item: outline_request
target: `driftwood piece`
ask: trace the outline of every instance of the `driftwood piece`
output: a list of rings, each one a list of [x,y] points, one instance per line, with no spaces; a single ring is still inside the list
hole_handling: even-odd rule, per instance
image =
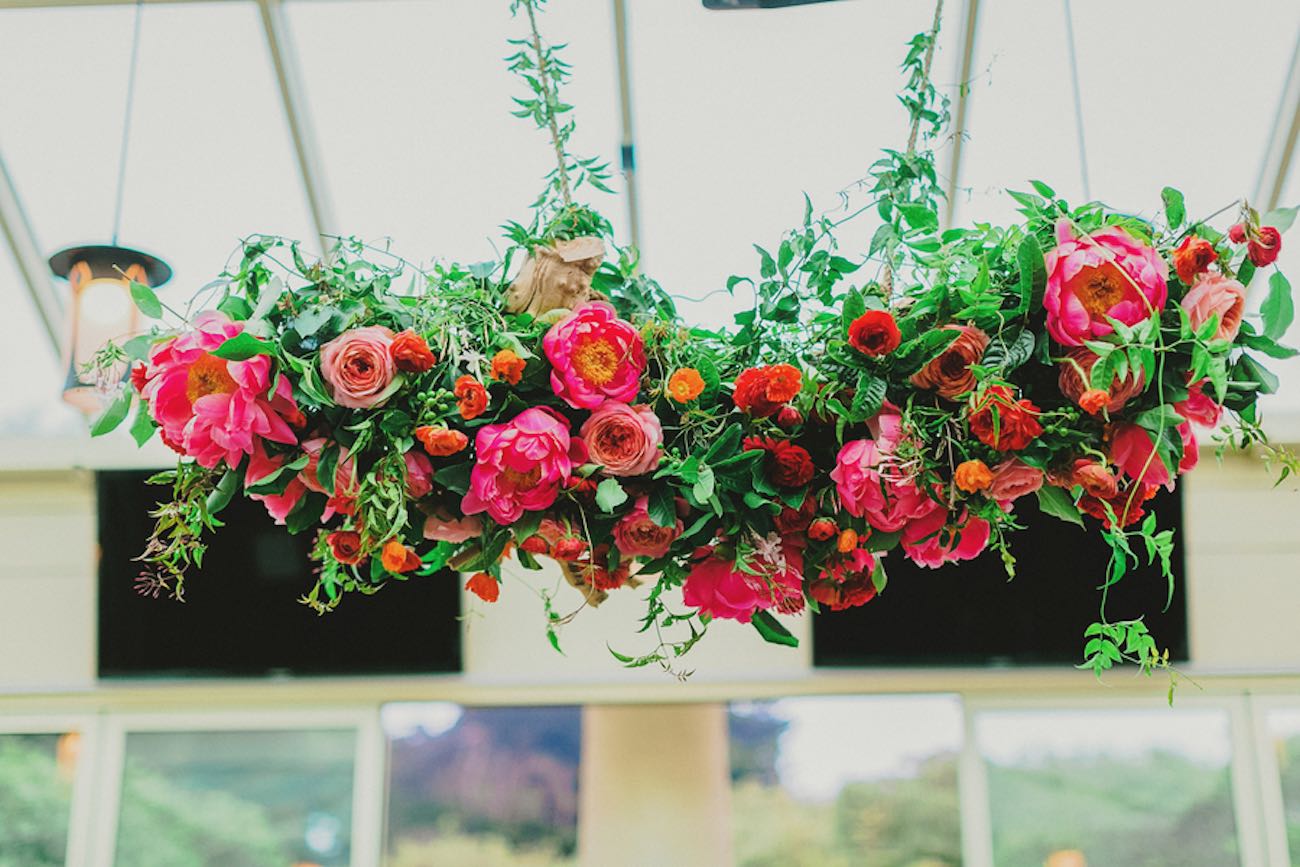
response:
[[[557,242],[552,246],[537,246],[523,266],[507,292],[506,311],[513,313],[529,313],[536,317],[558,308],[571,309],[595,297],[602,297],[592,289],[592,278],[603,260],[605,252],[603,241],[599,237],[586,236]]]

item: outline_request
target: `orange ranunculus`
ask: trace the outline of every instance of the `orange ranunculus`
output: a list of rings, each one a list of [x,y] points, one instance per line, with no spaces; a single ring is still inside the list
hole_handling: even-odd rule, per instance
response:
[[[1079,406],[1090,415],[1097,415],[1108,406],[1112,398],[1108,391],[1097,389],[1087,389],[1080,396],[1078,400]]]
[[[959,464],[956,468],[953,479],[956,487],[967,493],[974,493],[988,489],[993,481],[993,475],[991,469],[981,460],[969,460]]]
[[[972,433],[984,444],[1000,451],[1017,451],[1024,448],[1044,431],[1037,418],[1041,411],[1036,405],[1026,399],[1016,400],[1010,387],[1003,385],[992,385],[987,388],[979,399],[972,398],[968,414],[968,420]]]
[[[1210,241],[1192,234],[1187,236],[1172,253],[1172,258],[1178,278],[1187,286],[1191,286],[1197,275],[1205,271],[1218,258],[1213,245]]]
[[[472,376],[463,375],[456,380],[454,387],[454,394],[458,400],[458,406],[461,416],[466,420],[471,420],[481,415],[486,410],[489,400],[488,393],[482,384]]]
[[[417,427],[414,432],[415,437],[421,443],[428,454],[435,457],[449,456],[461,452],[468,444],[468,438],[465,433],[442,426],[432,426],[426,425]]]
[[[802,387],[802,376],[798,369],[787,363],[743,370],[735,380],[733,398],[735,405],[743,412],[756,418],[767,418],[778,412],[782,405],[797,395]]]
[[[847,528],[840,532],[837,542],[837,549],[840,553],[845,554],[852,552],[858,546],[859,536],[857,532],[851,528]]]
[[[415,552],[404,545],[398,539],[394,538],[386,542],[382,549],[381,556],[382,565],[390,572],[401,574],[412,571],[421,566],[421,559]]]
[[[836,524],[832,519],[823,517],[812,521],[807,531],[809,538],[819,541],[825,541],[838,534],[838,528]]]
[[[390,346],[390,352],[397,368],[403,371],[419,373],[425,372],[434,366],[436,358],[423,337],[408,328],[394,337]]]
[[[705,384],[700,374],[695,368],[686,367],[676,370],[670,377],[667,383],[668,396],[677,403],[687,403],[698,398],[704,390]]]
[[[506,382],[511,385],[517,385],[522,378],[527,362],[513,351],[509,349],[502,349],[495,354],[491,362],[490,376],[493,380]]]
[[[499,599],[499,582],[486,572],[478,572],[471,576],[465,585],[466,589],[473,593],[485,602],[493,603]]]

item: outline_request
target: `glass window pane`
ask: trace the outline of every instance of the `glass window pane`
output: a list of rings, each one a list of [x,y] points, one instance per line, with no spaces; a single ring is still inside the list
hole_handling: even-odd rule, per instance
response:
[[[1300,709],[1273,712],[1267,716],[1277,758],[1282,789],[1288,845],[1292,863],[1300,865]]]
[[[0,867],[53,867],[64,864],[72,787],[80,740],[78,733],[63,734],[0,734]]]
[[[389,867],[418,867],[446,864],[534,867],[575,865],[578,799],[578,770],[581,736],[581,709],[576,707],[464,708],[447,703],[387,705],[382,714],[390,749],[385,865]]]
[[[0,310],[10,327],[6,331],[6,353],[8,358],[21,360],[20,364],[5,364],[0,372],[0,394],[6,395],[0,406],[0,438],[74,434],[85,427],[75,410],[60,399],[64,382],[59,355],[51,344],[8,252],[0,248]]]
[[[736,863],[742,867],[841,867],[864,864],[886,867],[955,867],[961,863],[957,768],[962,739],[961,701],[955,696],[801,698],[732,706],[730,714],[731,762]]]
[[[1132,867],[1225,867],[1239,863],[1230,775],[1231,751],[1230,724],[1226,710],[1179,709],[1155,711],[1024,711],[983,713],[977,720],[978,745],[987,762],[995,864],[1004,867],[1128,865]]]
[[[283,867],[300,864],[340,867],[350,862],[355,733],[351,731],[244,731],[128,733],[115,863],[119,867]]]

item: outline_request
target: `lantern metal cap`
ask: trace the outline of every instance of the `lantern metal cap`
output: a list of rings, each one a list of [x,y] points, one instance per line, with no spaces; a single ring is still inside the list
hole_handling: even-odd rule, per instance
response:
[[[150,254],[134,249],[111,245],[85,245],[63,249],[49,258],[48,263],[53,273],[60,278],[67,279],[74,264],[86,261],[95,277],[112,277],[119,276],[116,268],[125,269],[132,265],[139,265],[144,269],[151,287],[156,288],[166,283],[172,277],[172,269],[162,260]]]

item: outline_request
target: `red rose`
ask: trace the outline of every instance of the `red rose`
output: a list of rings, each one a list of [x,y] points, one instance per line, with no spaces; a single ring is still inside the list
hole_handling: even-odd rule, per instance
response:
[[[804,418],[801,412],[793,407],[787,405],[782,407],[776,415],[776,422],[778,426],[787,431],[791,430],[803,423]]]
[[[871,357],[879,357],[893,352],[901,343],[901,334],[891,313],[884,310],[872,310],[864,313],[851,323],[848,330],[848,342],[855,350]]]
[[[525,539],[519,546],[520,549],[531,554],[541,556],[549,554],[550,546],[546,539],[541,534],[534,534]]]
[[[972,399],[968,419],[971,431],[984,444],[1001,451],[1019,451],[1044,431],[1037,418],[1041,410],[1029,400],[1015,400],[1010,386],[996,385],[987,388],[982,397]]]
[[[131,369],[131,383],[137,393],[141,393],[147,382],[148,377],[147,372],[147,366],[142,362],[137,362]]]
[[[767,452],[764,459],[766,476],[778,487],[793,489],[806,485],[816,472],[808,451],[803,447],[784,440],[778,440],[768,437],[748,437],[744,442],[744,451],[761,450]]]
[[[943,326],[943,330],[956,330],[958,335],[941,354],[931,360],[919,371],[911,377],[912,384],[922,389],[933,390],[946,399],[955,400],[975,388],[976,380],[971,366],[979,363],[989,343],[988,335],[976,327],[951,324]]]
[[[1188,235],[1172,254],[1173,263],[1179,279],[1190,287],[1197,275],[1203,272],[1216,260],[1217,256],[1212,243],[1195,235]]]
[[[747,369],[737,377],[734,384],[733,401],[740,410],[756,418],[766,418],[778,412],[783,405],[799,393],[802,386],[802,377],[798,369],[787,363]]]
[[[1105,529],[1111,529],[1112,523],[1106,512],[1103,503],[1108,504],[1111,510],[1125,527],[1135,524],[1144,517],[1143,503],[1153,497],[1159,489],[1159,485],[1138,485],[1135,490],[1132,486],[1127,490],[1120,489],[1114,496],[1103,499],[1085,493],[1078,503],[1080,510],[1101,521]]]
[[[1247,235],[1246,228],[1243,223],[1237,223],[1230,227],[1228,233],[1229,238],[1233,243],[1240,244],[1245,242]]]
[[[863,605],[871,601],[877,595],[869,573],[858,572],[851,575],[841,582],[824,577],[809,583],[809,595],[821,605],[829,607],[833,612]]]
[[[361,538],[359,533],[352,531],[336,531],[326,535],[326,542],[330,547],[332,555],[337,561],[346,565],[354,565],[361,561]]]
[[[578,559],[586,552],[588,546],[586,541],[575,536],[570,536],[559,539],[552,548],[552,555],[556,560],[571,561]]]
[[[1250,261],[1258,267],[1264,267],[1272,263],[1278,258],[1281,248],[1281,238],[1280,233],[1275,227],[1263,226],[1249,239],[1247,253]]]
[[[781,511],[774,520],[775,529],[782,536],[787,536],[807,530],[809,527],[816,509],[816,502],[813,496],[807,495],[798,510],[783,506]]]
[[[408,328],[394,337],[390,347],[390,351],[398,370],[419,373],[429,370],[436,362],[436,358],[429,348],[425,339]]]

